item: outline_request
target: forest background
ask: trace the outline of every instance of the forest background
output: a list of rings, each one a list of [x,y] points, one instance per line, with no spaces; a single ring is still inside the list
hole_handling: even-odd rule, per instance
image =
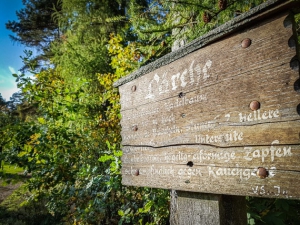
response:
[[[23,0],[24,8],[17,12],[18,21],[7,21],[6,28],[13,32],[12,40],[35,50],[36,54],[27,49],[22,57],[24,65],[21,69],[22,74],[13,74],[21,91],[14,94],[10,100],[6,101],[0,96],[0,162],[4,165],[17,165],[25,170],[26,178],[15,176],[2,169],[1,180],[3,184],[20,180],[25,183],[7,200],[0,204],[0,224],[168,224],[169,216],[169,190],[121,186],[121,149],[119,92],[111,85],[118,79],[170,52],[175,42],[186,43],[263,2],[263,0],[111,0]],[[299,201],[247,197],[248,224],[300,224]],[[29,78],[28,73],[34,75]]]

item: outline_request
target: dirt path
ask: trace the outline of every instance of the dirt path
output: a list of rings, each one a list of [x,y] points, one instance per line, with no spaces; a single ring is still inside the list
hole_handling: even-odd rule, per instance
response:
[[[6,199],[9,195],[11,195],[13,191],[19,187],[22,183],[20,182],[18,183],[13,185],[11,184],[4,186],[0,186],[0,205],[2,201]],[[1,179],[0,182],[1,184]]]

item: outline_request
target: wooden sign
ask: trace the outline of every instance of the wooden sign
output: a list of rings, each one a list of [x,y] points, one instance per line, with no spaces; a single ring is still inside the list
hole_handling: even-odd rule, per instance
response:
[[[288,14],[284,7],[277,5],[274,10],[264,9],[237,19],[210,33],[177,52],[171,54],[116,83],[121,95],[122,133],[123,145],[122,167],[123,185],[144,186],[207,193],[300,199],[300,85],[298,67],[296,56],[296,41]]]

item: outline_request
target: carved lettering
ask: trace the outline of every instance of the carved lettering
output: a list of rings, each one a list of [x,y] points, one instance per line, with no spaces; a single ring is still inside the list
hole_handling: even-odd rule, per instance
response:
[[[211,152],[203,150],[201,150],[197,153],[193,154],[193,160],[195,160],[201,163],[205,161],[222,160],[224,160],[224,162],[228,162],[235,159],[235,152],[221,151],[223,152]]]
[[[175,117],[173,113],[171,115],[167,116],[162,116],[161,122],[163,125],[169,123],[175,123]]]
[[[246,122],[257,121],[270,119],[274,118],[278,118],[280,115],[279,111],[278,109],[274,110],[264,111],[262,114],[259,109],[257,110],[252,112],[248,114],[239,113],[239,118],[240,122]]]
[[[202,122],[200,123],[192,124],[187,126],[186,128],[186,132],[200,131],[213,129],[214,128],[216,127],[216,123],[212,122]]]
[[[156,73],[153,77],[153,79],[149,82],[147,94],[145,98],[148,99],[152,99],[154,98],[156,93],[159,95],[169,92],[169,84],[170,82],[172,87],[171,90],[174,91],[178,88],[178,82],[180,82],[180,86],[185,87],[189,82],[192,86],[193,85],[195,84],[194,73],[193,71],[195,70],[198,76],[197,83],[196,85],[199,85],[201,72],[201,68],[199,64],[194,65],[195,61],[192,61],[189,67],[190,68],[184,68],[184,70],[168,77],[166,71],[161,77]],[[212,61],[208,59],[202,69],[203,74],[203,78],[202,78],[204,82],[210,77],[210,75],[208,71],[211,67],[212,65]],[[186,75],[189,73],[189,76]],[[155,90],[157,90],[158,89],[157,93]]]
[[[167,79],[166,78],[166,73],[164,73],[162,77],[162,80],[159,86],[159,94],[161,94],[169,92],[169,83]]]
[[[176,84],[176,80],[178,80],[180,76],[180,73],[178,73],[174,75],[171,77],[172,86],[172,90],[176,90],[178,86]]]
[[[252,161],[254,157],[255,158],[260,158],[262,162],[266,162],[265,161],[266,158],[270,158],[271,162],[273,162],[277,156],[278,158],[283,157],[290,157],[293,155],[291,151],[291,147],[288,147],[286,146],[282,148],[278,146],[279,147],[273,146],[279,144],[279,142],[280,141],[276,140],[272,142],[270,147],[266,148],[258,149],[253,149],[253,147],[244,147],[245,153],[244,159],[245,159],[248,161]]]
[[[282,195],[287,197],[288,191],[282,189],[280,186],[276,185],[272,188],[273,187],[267,187],[264,185],[260,186],[251,187],[252,193],[256,195],[266,195],[264,196],[271,195],[278,196]]]
[[[153,90],[153,86],[151,85],[153,85],[153,81],[156,81],[157,85],[160,79],[160,77],[156,74],[155,73],[154,77],[150,82],[148,88],[148,93],[146,97],[145,97],[146,99],[151,98],[155,97],[154,96]]]
[[[211,76],[208,74],[208,70],[211,66],[212,65],[212,61],[210,60],[208,60],[205,64],[203,68],[203,79],[206,80]]]
[[[171,166],[167,167],[161,166],[160,165],[157,169],[155,165],[152,165],[150,169],[150,175],[153,176],[157,175],[160,176],[170,176],[174,177],[175,173],[173,167]]]
[[[154,137],[163,135],[167,135],[170,136],[171,134],[180,133],[183,131],[177,126],[175,125],[172,126],[169,126],[162,128],[159,129],[155,128],[152,129],[152,133]]]
[[[174,163],[174,162],[176,163],[180,161],[187,162],[188,160],[188,155],[179,151],[177,154],[171,154],[173,155],[165,154],[164,158],[165,162],[170,163],[168,162]]]
[[[217,135],[195,135],[196,143],[200,143],[209,144],[227,142],[233,142],[242,141],[243,139],[243,132],[241,132],[233,131],[233,132]]]
[[[201,170],[200,169],[192,168],[182,168],[184,169],[179,169],[178,174],[180,176],[186,176],[190,177],[195,176],[202,176]]]
[[[207,99],[206,95],[204,95],[200,94],[190,98],[185,97],[178,99],[171,101],[173,100],[170,100],[164,103],[165,108],[167,111],[171,111],[171,110],[179,107],[183,107],[187,105],[191,105],[196,103],[200,103],[207,100]]]
[[[187,69],[185,69],[182,73],[180,77],[181,83],[181,87],[185,87],[187,83],[185,80],[185,76],[187,73]]]
[[[217,178],[225,176],[237,176],[242,180],[246,180],[250,179],[251,175],[251,171],[250,169],[238,168],[228,168],[216,167],[208,166],[208,173],[209,177]]]

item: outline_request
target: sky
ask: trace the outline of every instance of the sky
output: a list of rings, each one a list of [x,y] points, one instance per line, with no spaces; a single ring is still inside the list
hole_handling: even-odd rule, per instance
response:
[[[16,86],[15,78],[11,75],[14,73],[19,73],[18,71],[22,66],[22,60],[19,56],[24,56],[24,53],[25,47],[18,43],[14,43],[9,36],[12,32],[6,29],[5,23],[10,20],[10,21],[17,20],[16,11],[20,10],[23,6],[22,4],[22,0],[0,0],[0,92],[3,98],[7,101],[9,100],[12,94],[18,91],[17,84]]]

